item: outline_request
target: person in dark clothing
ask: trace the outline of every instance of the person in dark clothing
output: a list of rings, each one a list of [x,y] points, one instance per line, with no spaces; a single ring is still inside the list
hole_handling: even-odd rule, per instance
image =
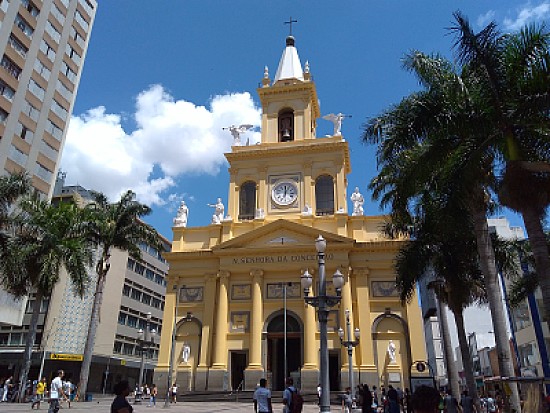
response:
[[[130,389],[128,381],[121,381],[114,386],[114,392],[116,396],[111,406],[111,413],[133,413],[133,407],[129,403],[126,398],[130,394]]]
[[[373,412],[372,405],[373,399],[372,394],[369,388],[368,384],[364,383],[362,387],[362,403],[361,407],[362,413],[371,413]]]
[[[411,401],[414,413],[438,413],[438,407],[440,398],[440,394],[435,388],[423,385],[416,388],[412,396]]]
[[[400,413],[400,409],[398,392],[394,389],[392,385],[389,385],[388,391],[387,392],[388,404],[389,410],[388,408],[388,413]]]
[[[412,397],[410,390],[407,388],[405,388],[404,401],[405,406],[406,410],[406,413],[411,413],[413,412],[412,403],[411,401]]]

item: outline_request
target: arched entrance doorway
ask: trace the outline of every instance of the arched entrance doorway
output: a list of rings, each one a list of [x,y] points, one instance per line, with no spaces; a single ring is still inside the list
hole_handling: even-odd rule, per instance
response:
[[[374,355],[378,373],[379,385],[393,385],[393,387],[408,387],[410,371],[409,366],[412,361],[409,331],[406,321],[398,315],[389,312],[380,315],[373,321],[372,330],[372,334],[374,349]],[[390,346],[393,349],[390,356]]]
[[[285,330],[284,315],[282,312],[274,315],[268,323],[266,339],[267,343],[267,369],[271,376],[271,385],[273,390],[283,390],[285,386],[284,368],[285,364]],[[286,359],[288,375],[292,376],[299,375],[302,364],[302,328],[298,318],[292,312],[287,312],[286,321]]]

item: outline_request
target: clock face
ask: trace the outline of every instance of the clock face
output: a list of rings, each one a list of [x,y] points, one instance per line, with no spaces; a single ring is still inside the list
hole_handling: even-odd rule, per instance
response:
[[[276,204],[286,206],[290,205],[296,201],[298,195],[298,191],[297,187],[294,183],[290,182],[280,182],[275,185],[272,190],[272,199]]]

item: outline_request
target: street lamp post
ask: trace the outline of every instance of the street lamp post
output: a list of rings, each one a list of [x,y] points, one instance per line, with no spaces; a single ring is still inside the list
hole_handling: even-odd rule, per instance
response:
[[[352,400],[355,400],[355,389],[354,385],[353,364],[353,348],[359,345],[360,331],[357,327],[354,331],[355,340],[352,340],[351,331],[350,313],[349,309],[345,309],[346,324],[347,336],[347,340],[344,340],[344,331],[340,326],[338,333],[342,346],[346,347],[348,352],[349,379],[349,385],[351,389],[351,394]]]
[[[156,334],[156,330],[154,329],[150,330],[151,312],[148,312],[147,314],[145,330],[141,329],[138,332],[138,344],[141,355],[140,369],[138,381],[140,390],[143,386],[144,382],[143,375],[144,377],[145,355],[155,346],[154,338]]]
[[[330,397],[329,364],[327,334],[327,322],[330,308],[338,304],[341,299],[341,289],[344,283],[344,278],[338,269],[334,274],[332,279],[336,292],[337,296],[328,296],[326,292],[325,263],[326,240],[320,235],[315,242],[317,253],[319,278],[318,295],[309,297],[309,291],[312,284],[312,277],[307,270],[301,275],[301,284],[303,288],[305,297],[305,302],[310,305],[317,308],[320,332],[320,379],[321,389],[320,412],[330,412]]]

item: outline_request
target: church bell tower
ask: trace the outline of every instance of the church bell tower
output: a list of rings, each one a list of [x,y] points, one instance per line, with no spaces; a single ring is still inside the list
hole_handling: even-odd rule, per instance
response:
[[[270,79],[267,65],[258,93],[262,108],[261,143],[251,146],[232,146],[232,152],[225,155],[230,165],[230,184],[228,200],[228,213],[236,222],[260,220],[264,222],[279,219],[310,219],[317,216],[347,215],[346,190],[346,175],[350,172],[349,147],[341,135],[316,138],[317,119],[321,116],[316,87],[312,79],[308,61],[303,68],[295,45],[294,37],[288,36],[274,79]]]

